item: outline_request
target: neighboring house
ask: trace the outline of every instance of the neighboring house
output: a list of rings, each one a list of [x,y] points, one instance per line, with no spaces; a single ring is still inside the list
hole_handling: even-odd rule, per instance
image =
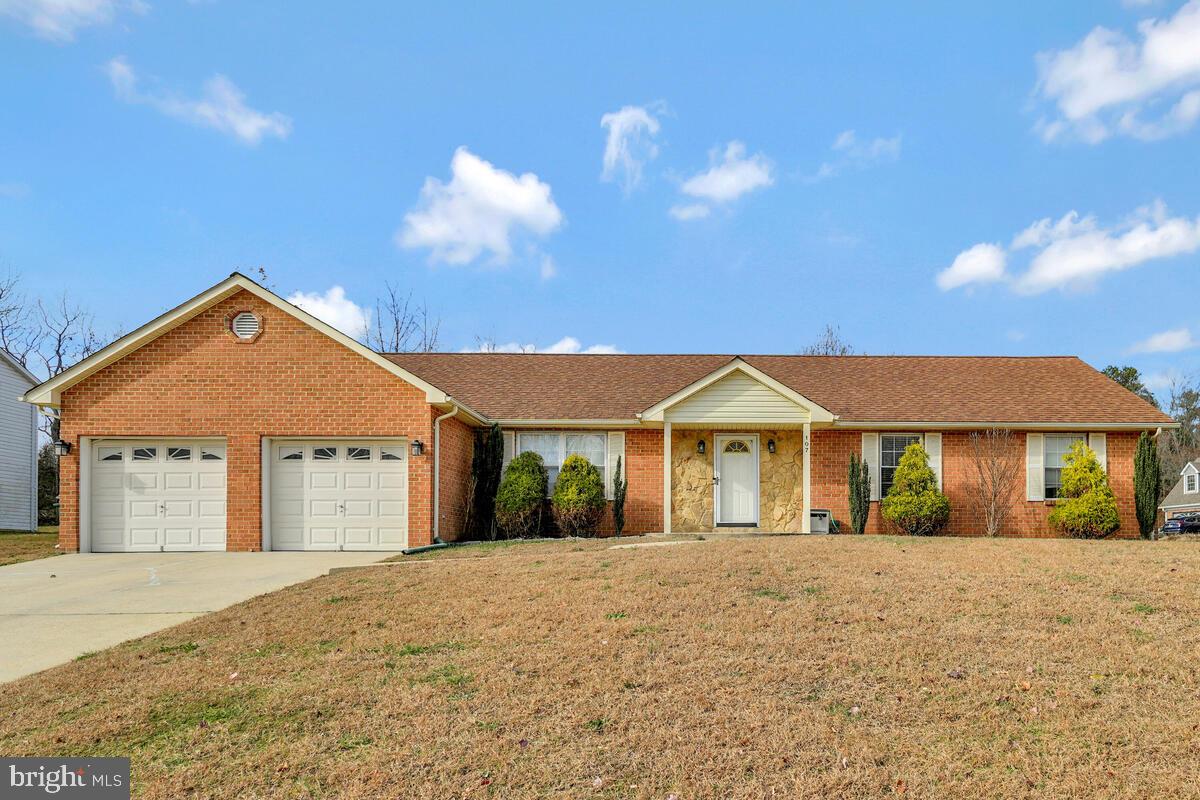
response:
[[[1186,464],[1181,471],[1179,480],[1165,497],[1159,507],[1164,513],[1164,518],[1169,519],[1180,516],[1200,513],[1200,459]]]
[[[25,394],[25,400],[61,413],[61,544],[64,550],[397,549],[458,537],[464,522],[475,430],[497,422],[503,430],[506,462],[521,449],[540,452],[554,476],[566,453],[582,453],[604,471],[609,486],[618,456],[628,477],[627,533],[738,530],[806,532],[816,508],[848,520],[847,469],[852,452],[866,458],[876,499],[886,491],[904,446],[921,440],[953,508],[947,533],[978,534],[984,525],[970,498],[971,431],[996,426],[1014,429],[1013,456],[1023,464],[1005,534],[1049,536],[1046,517],[1060,482],[1062,456],[1074,440],[1086,441],[1098,454],[1118,499],[1123,535],[1138,536],[1133,500],[1133,456],[1138,433],[1174,426],[1170,418],[1075,358],[660,355],[378,354],[237,273]],[[884,531],[875,503],[867,531]]]
[[[37,409],[23,402],[21,396],[40,381],[8,352],[0,348],[0,530],[36,531],[38,520],[37,487]]]

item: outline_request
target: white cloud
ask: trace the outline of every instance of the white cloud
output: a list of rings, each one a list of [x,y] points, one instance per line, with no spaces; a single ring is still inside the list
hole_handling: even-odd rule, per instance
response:
[[[709,153],[710,168],[686,180],[680,188],[683,194],[706,201],[702,203],[685,203],[672,206],[668,213],[676,219],[683,221],[700,219],[709,216],[712,204],[730,203],[747,193],[772,185],[774,181],[772,174],[773,166],[762,153],[747,158],[745,145],[739,141],[730,141],[722,152],[716,148]]]
[[[557,276],[558,270],[556,262],[551,256],[543,254],[539,270],[540,277],[544,280],[548,280]]]
[[[672,206],[669,210],[669,214],[676,219],[682,221],[689,221],[704,218],[710,215],[711,210],[707,205],[701,204],[680,204]]]
[[[476,156],[463,147],[458,147],[451,161],[451,179],[447,184],[433,177],[426,178],[417,208],[405,215],[403,227],[396,234],[396,243],[403,248],[430,248],[432,261],[466,265],[488,251],[498,263],[506,263],[512,255],[512,237],[516,231],[543,238],[560,227],[564,215],[551,197],[551,187],[532,173],[525,173],[518,177]]]
[[[700,199],[718,203],[730,202],[749,192],[772,185],[773,181],[771,165],[764,155],[758,154],[747,158],[745,145],[739,141],[729,142],[721,156],[715,149],[710,155],[711,168],[688,179],[681,187],[683,193]]]
[[[942,291],[946,291],[971,284],[996,282],[1005,279],[1006,256],[1003,249],[996,244],[981,243],[959,254],[950,266],[939,273],[936,278],[937,285]]]
[[[331,326],[354,338],[359,339],[366,333],[370,323],[371,314],[370,310],[355,303],[346,296],[343,287],[335,285],[322,294],[297,291],[286,298],[287,301],[301,308]]]
[[[72,42],[78,30],[88,27],[111,24],[120,12],[125,11],[136,14],[145,14],[150,6],[141,0],[0,0],[0,14],[14,19],[30,28],[41,38],[60,43]]]
[[[265,137],[287,138],[293,128],[290,118],[278,112],[263,113],[245,105],[245,96],[235,84],[226,77],[218,74],[206,81],[203,98],[189,99],[167,92],[144,92],[139,90],[137,73],[123,56],[108,61],[106,71],[118,99],[128,103],[148,105],[166,115],[193,125],[210,128],[231,136],[248,145],[256,145]]]
[[[601,118],[600,125],[608,130],[603,160],[602,179],[606,181],[618,181],[627,193],[641,182],[643,165],[657,157],[658,149],[652,138],[660,131],[660,123],[652,112],[658,110],[654,107],[626,106],[617,111],[604,114]]]
[[[1195,339],[1188,328],[1181,327],[1155,334],[1131,346],[1127,352],[1131,354],[1156,353],[1173,353],[1194,348],[1200,346],[1200,342]]]
[[[18,182],[6,182],[0,184],[0,197],[11,199],[20,199],[26,197],[29,193],[29,185]]]
[[[899,157],[901,148],[901,136],[886,138],[878,137],[865,142],[858,140],[855,130],[845,130],[837,136],[831,148],[838,154],[837,158],[823,163],[813,175],[805,178],[805,182],[812,183],[833,177],[848,169],[861,170],[878,164],[896,161]]]
[[[576,337],[566,336],[546,347],[539,347],[533,344],[521,344],[517,342],[497,343],[490,341],[483,341],[475,348],[465,348],[462,352],[534,353],[559,354],[619,354],[625,352],[612,345],[604,344],[590,345],[586,349]]]
[[[1082,217],[1072,210],[1057,221],[1047,218],[1034,223],[1014,237],[1008,253],[1034,249],[1026,270],[1011,281],[1013,289],[1022,294],[1037,294],[1053,289],[1088,289],[1106,274],[1131,268],[1149,261],[1194,253],[1200,249],[1200,218],[1170,217],[1161,201],[1137,210],[1126,219],[1107,228],[1099,226],[1093,216]],[[1004,252],[997,244],[980,244],[960,253],[951,267],[938,274],[937,283],[944,290],[972,284],[1006,279],[1003,269]]]
[[[1190,129],[1200,117],[1200,21],[1200,0],[1189,0],[1169,19],[1145,19],[1138,23],[1136,41],[1123,32],[1097,27],[1071,48],[1038,54],[1039,79],[1035,93],[1055,106],[1056,116],[1040,119],[1035,127],[1046,141],[1070,136],[1093,144],[1119,133],[1142,139],[1158,139]],[[1146,112],[1159,115],[1147,123],[1143,118]],[[1157,110],[1169,106],[1165,112]]]
[[[1183,380],[1185,376],[1181,373],[1174,369],[1167,369],[1167,370],[1151,373],[1144,374],[1142,379],[1145,386],[1153,392],[1162,392],[1171,388],[1175,385]]]

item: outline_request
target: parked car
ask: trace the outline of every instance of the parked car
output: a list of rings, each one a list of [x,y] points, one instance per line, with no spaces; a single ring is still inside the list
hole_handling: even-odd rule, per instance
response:
[[[1179,516],[1166,520],[1160,531],[1161,535],[1168,535],[1188,533],[1193,534],[1200,534],[1200,515],[1193,516]]]

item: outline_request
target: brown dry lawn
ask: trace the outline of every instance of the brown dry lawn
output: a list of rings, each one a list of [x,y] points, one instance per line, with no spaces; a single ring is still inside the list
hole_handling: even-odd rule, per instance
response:
[[[731,540],[616,551],[592,542],[519,545],[364,570],[313,580],[0,688],[0,751],[6,755],[91,754],[132,755],[135,792],[144,797],[664,798],[921,797],[1163,797],[1200,796],[1200,548],[1190,541],[1169,543],[801,537]]]
[[[36,534],[18,531],[0,531],[0,566],[3,566],[46,557],[59,554],[55,549],[58,538],[58,526],[41,526]]]

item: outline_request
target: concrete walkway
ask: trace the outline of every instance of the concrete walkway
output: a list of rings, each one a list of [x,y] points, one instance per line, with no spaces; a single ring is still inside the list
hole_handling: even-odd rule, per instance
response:
[[[394,555],[386,552],[287,552],[253,553],[199,552],[179,553],[70,554],[0,567],[0,682],[6,682],[71,660],[80,654],[101,649],[142,636],[265,593],[326,574],[333,567],[370,564]]]

